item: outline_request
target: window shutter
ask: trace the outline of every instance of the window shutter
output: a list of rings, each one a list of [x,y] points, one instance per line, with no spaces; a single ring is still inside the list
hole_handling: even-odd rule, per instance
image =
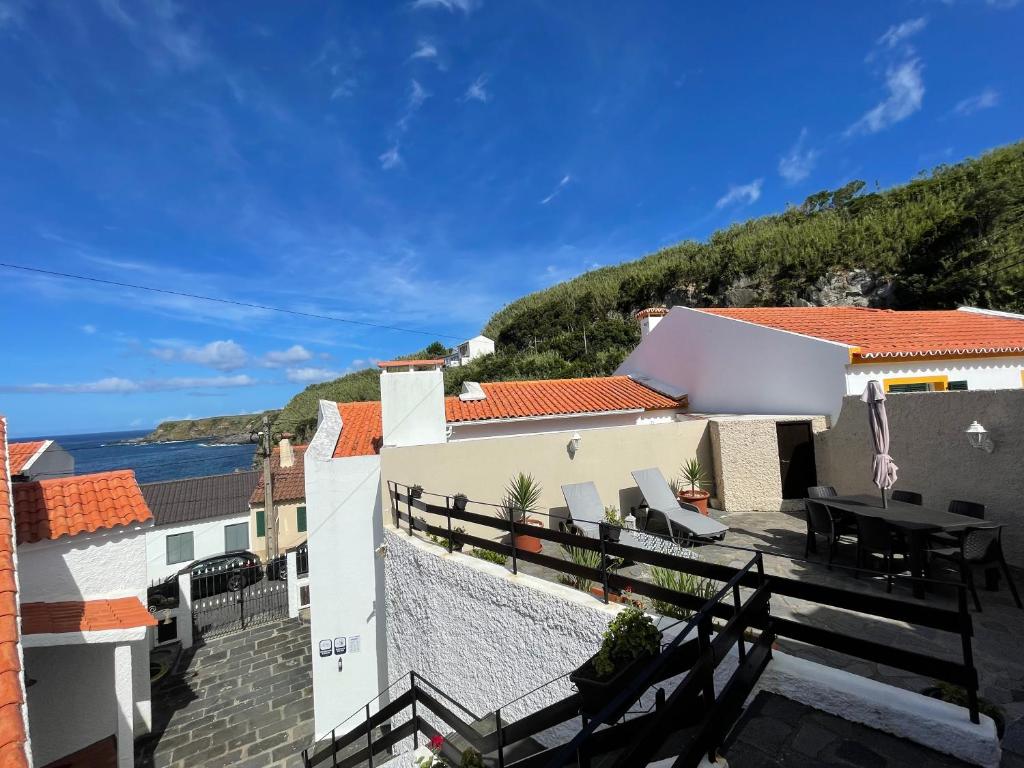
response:
[[[296,513],[297,519],[297,532],[305,532],[307,529],[306,510],[306,506],[299,506]]]
[[[261,537],[265,536],[265,511],[261,510],[257,510],[256,515],[256,533],[257,537]]]

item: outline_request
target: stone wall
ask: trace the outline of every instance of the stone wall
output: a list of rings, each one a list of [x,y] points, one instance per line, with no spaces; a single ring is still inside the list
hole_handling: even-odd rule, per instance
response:
[[[983,391],[903,393],[888,396],[886,402],[891,438],[890,454],[899,468],[896,488],[922,492],[926,505],[944,508],[951,499],[965,499],[986,504],[987,518],[1004,524],[1003,543],[1008,561],[1024,567],[1024,390]],[[816,436],[815,445],[819,482],[835,486],[842,493],[878,493],[871,481],[871,446],[866,407],[857,396],[848,396],[835,427]],[[996,449],[990,454],[970,446],[963,431],[976,419],[989,431]]]

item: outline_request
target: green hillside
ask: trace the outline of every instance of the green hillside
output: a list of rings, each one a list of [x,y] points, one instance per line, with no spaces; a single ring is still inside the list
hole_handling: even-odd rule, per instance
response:
[[[779,214],[754,219],[714,233],[706,242],[686,241],[631,262],[596,270],[513,302],[495,313],[481,332],[496,340],[497,353],[446,373],[446,388],[455,393],[464,381],[608,375],[640,339],[633,312],[650,305],[729,306],[812,305],[854,303],[903,309],[947,308],[965,304],[1024,313],[1024,143],[1017,143],[955,165],[941,166],[904,185],[883,191],[868,192],[865,183],[857,179],[836,190],[824,190]],[[350,400],[378,398],[377,371],[364,371],[306,389],[286,406],[278,422],[303,435],[315,421],[315,398]]]

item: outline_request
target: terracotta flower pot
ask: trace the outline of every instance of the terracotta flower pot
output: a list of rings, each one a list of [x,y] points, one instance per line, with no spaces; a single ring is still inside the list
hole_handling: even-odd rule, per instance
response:
[[[521,551],[533,553],[538,553],[542,551],[542,543],[540,539],[534,536],[518,534],[516,536],[516,548]],[[533,518],[527,518],[522,522],[527,525],[539,528],[543,528],[543,521]]]
[[[697,507],[700,513],[704,515],[709,515],[707,506],[710,493],[703,490],[685,490],[679,492],[679,500]]]

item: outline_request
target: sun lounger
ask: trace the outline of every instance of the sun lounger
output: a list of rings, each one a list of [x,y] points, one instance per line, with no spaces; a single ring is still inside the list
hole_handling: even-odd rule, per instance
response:
[[[600,529],[599,524],[604,518],[604,506],[601,500],[595,484],[591,481],[580,483],[562,485],[561,489],[568,508],[572,524],[584,535],[595,538],[599,536]]]
[[[644,498],[646,504],[649,509],[649,523],[651,517],[661,517],[673,538],[680,534],[700,538],[722,538],[729,527],[708,516],[702,515],[694,508],[687,509],[681,505],[658,468],[635,470],[631,473]]]

